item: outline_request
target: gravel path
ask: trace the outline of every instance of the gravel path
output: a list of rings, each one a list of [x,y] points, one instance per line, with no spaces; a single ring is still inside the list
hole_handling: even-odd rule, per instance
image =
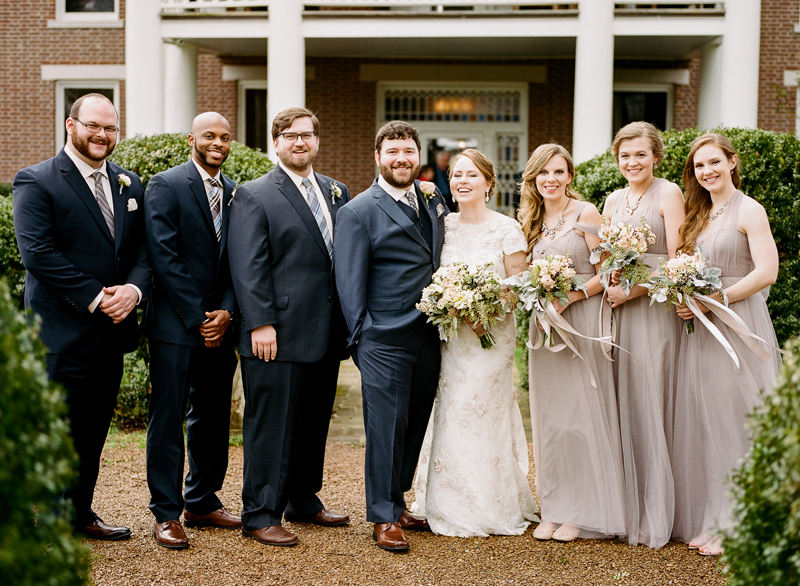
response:
[[[92,577],[99,586],[180,584],[184,586],[343,584],[382,584],[390,582],[400,585],[464,584],[587,585],[725,585],[717,559],[705,558],[687,550],[685,545],[672,543],[656,551],[612,541],[579,540],[568,544],[535,541],[530,527],[522,536],[461,539],[409,532],[411,548],[407,554],[392,554],[378,549],[371,540],[371,525],[365,521],[363,472],[364,450],[362,444],[330,441],[327,448],[325,483],[321,495],[328,508],[351,514],[351,526],[340,528],[322,528],[311,525],[286,523],[286,527],[300,534],[300,544],[291,548],[268,547],[241,536],[240,532],[217,529],[186,529],[192,546],[186,551],[172,551],[159,547],[151,536],[153,517],[149,512],[145,470],[144,433],[112,434],[104,452],[94,509],[107,521],[131,526],[134,535],[130,540],[116,543],[90,542],[95,554]],[[232,445],[227,479],[219,497],[230,511],[241,510],[242,447]]]

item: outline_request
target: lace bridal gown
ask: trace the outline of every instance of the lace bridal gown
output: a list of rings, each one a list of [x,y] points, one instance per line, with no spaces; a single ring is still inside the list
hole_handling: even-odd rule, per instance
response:
[[[460,537],[498,535],[518,535],[524,532],[530,521],[538,521],[536,505],[527,479],[528,465],[527,444],[513,381],[513,362],[516,343],[515,320],[512,312],[490,330],[497,340],[491,350],[482,349],[478,338],[466,324],[459,327],[457,338],[442,344],[442,364],[435,406],[426,434],[415,482],[416,501],[412,506],[412,512],[426,516],[434,533]],[[492,262],[492,269],[502,278],[507,277],[503,261],[504,255],[526,250],[526,242],[518,223],[513,219],[492,211],[489,220],[478,225],[460,223],[460,213],[450,214],[445,219],[445,237],[441,260],[442,266],[456,262],[482,265]]]

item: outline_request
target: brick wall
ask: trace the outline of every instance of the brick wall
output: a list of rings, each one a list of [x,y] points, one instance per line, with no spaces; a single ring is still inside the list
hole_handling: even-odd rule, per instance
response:
[[[28,0],[22,3],[0,1],[0,182],[11,182],[17,170],[53,156],[55,149],[55,82],[41,80],[41,65],[78,64],[124,64],[124,28],[72,29],[47,29],[47,20],[55,18],[55,0]],[[121,123],[124,129],[124,82],[120,82]],[[125,0],[120,0],[120,18],[124,18]]]
[[[794,32],[794,27],[800,20],[800,4],[795,0],[761,0],[761,20],[758,127],[765,129],[782,132],[794,132],[796,112],[796,88],[783,86],[783,75],[785,70],[800,70],[800,36]]]

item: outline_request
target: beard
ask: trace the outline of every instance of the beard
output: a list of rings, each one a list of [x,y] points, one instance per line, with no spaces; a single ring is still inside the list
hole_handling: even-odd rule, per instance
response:
[[[379,170],[381,175],[389,184],[396,188],[406,190],[413,185],[415,180],[419,174],[421,166],[418,162],[416,165],[406,164],[402,166],[397,166],[393,167],[379,164]]]
[[[282,165],[286,168],[298,174],[301,174],[307,170],[311,165],[316,157],[318,150],[309,149],[302,155],[294,155],[290,152],[281,151],[277,152],[278,157]]]
[[[83,156],[90,160],[98,162],[105,160],[113,151],[116,143],[111,141],[106,135],[102,139],[94,135],[86,138],[79,136],[77,132],[73,132],[71,138],[73,147]],[[93,138],[92,143],[106,146],[105,150],[101,156],[92,153],[89,146],[90,142],[89,138]]]
[[[204,163],[208,166],[215,169],[219,169],[227,158],[227,155],[224,155],[221,162],[218,163],[209,157],[205,151],[200,151],[195,143],[193,147],[193,151],[196,156]]]

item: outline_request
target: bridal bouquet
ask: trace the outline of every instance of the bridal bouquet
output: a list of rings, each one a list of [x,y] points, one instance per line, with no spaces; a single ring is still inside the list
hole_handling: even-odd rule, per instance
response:
[[[457,328],[460,323],[481,324],[487,331],[498,321],[505,319],[505,314],[512,310],[517,297],[504,286],[497,274],[489,269],[490,264],[479,266],[457,262],[440,268],[433,275],[432,283],[423,289],[421,298],[416,307],[428,316],[428,322],[438,326],[441,341],[457,338]],[[481,347],[485,349],[491,348],[495,342],[494,336],[488,331],[480,337]]]
[[[725,305],[729,304],[720,279],[721,269],[707,266],[708,258],[699,246],[693,255],[683,253],[676,257],[665,262],[661,259],[659,274],[641,285],[648,289],[648,294],[651,298],[650,304],[657,302],[664,303],[666,308],[670,308],[677,304],[686,304],[686,298],[691,298],[696,294],[709,295],[717,291],[721,293]],[[686,320],[686,330],[689,335],[694,332],[694,319]]]
[[[627,296],[633,286],[641,282],[648,280],[651,269],[642,261],[638,257],[647,250],[649,245],[655,243],[655,236],[650,227],[642,217],[641,227],[635,228],[630,224],[622,222],[612,226],[609,218],[603,216],[602,224],[598,232],[601,241],[598,247],[593,250],[589,261],[596,265],[601,259],[604,252],[610,254],[602,263],[599,271],[604,287],[608,290],[611,274],[617,270],[622,270],[620,283]]]
[[[565,255],[550,255],[540,259],[533,260],[527,269],[516,275],[503,280],[519,298],[518,309],[526,311],[534,310],[539,315],[544,315],[547,303],[552,303],[557,299],[564,301],[565,306],[568,302],[568,291],[581,290],[585,292],[583,282],[577,279],[574,265],[569,253]]]

